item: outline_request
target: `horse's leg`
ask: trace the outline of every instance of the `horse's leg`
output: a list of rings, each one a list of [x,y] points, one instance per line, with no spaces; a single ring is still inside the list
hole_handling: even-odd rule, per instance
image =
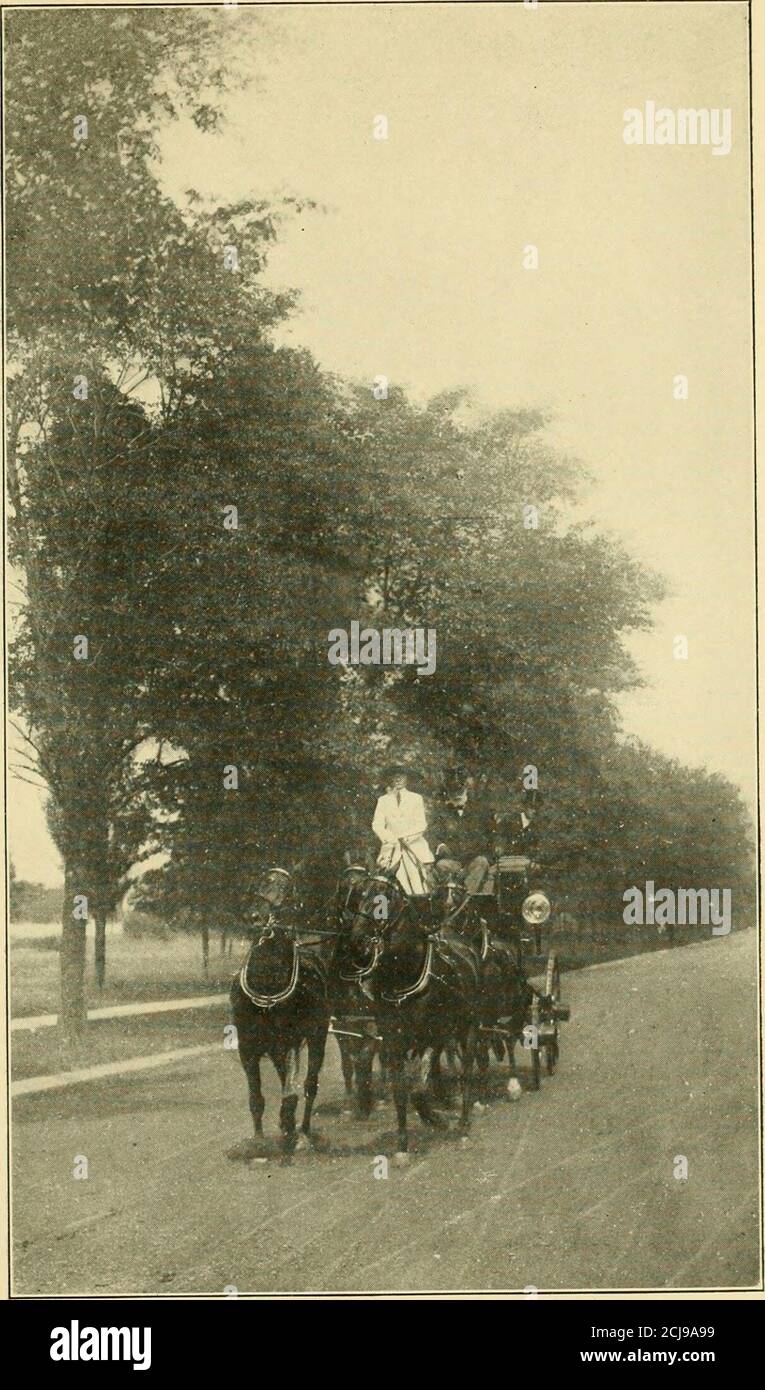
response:
[[[464,1136],[469,1132],[473,1073],[475,1062],[478,1039],[478,1030],[475,1022],[471,1021],[466,1029],[463,1045],[462,1103],[459,1129]]]
[[[462,1070],[462,1059],[460,1058],[457,1040],[453,1037],[447,1044],[445,1050],[447,1061],[447,1074],[450,1091],[450,1104],[453,1104]]]
[[[349,1113],[348,1101],[352,1099],[354,1094],[354,1044],[350,1039],[337,1037],[337,1041],[340,1054],[342,1075],[344,1083],[346,1102],[344,1113]]]
[[[507,1039],[507,1053],[509,1069],[509,1077],[506,1089],[509,1101],[519,1101],[522,1095],[522,1087],[517,1073],[515,1057],[515,1039]]]
[[[404,1044],[397,1038],[388,1058],[392,1077],[393,1093],[397,1119],[397,1150],[395,1156],[396,1163],[402,1165],[408,1162],[408,1139],[407,1120],[408,1080],[406,1062],[406,1050]]]
[[[253,1121],[255,1139],[261,1139],[263,1134],[263,1116],[265,1105],[265,1099],[262,1092],[260,1068],[260,1055],[255,1055],[249,1060],[246,1070],[249,1092],[249,1100],[250,1110]]]
[[[392,1084],[392,1071],[390,1061],[390,1050],[384,1041],[379,1044],[378,1055],[381,1081],[386,1088]]]
[[[359,1043],[356,1053],[356,1103],[358,1116],[363,1119],[369,1116],[373,1107],[372,1071],[376,1045],[375,1039],[369,1037]]]
[[[325,1054],[327,1031],[326,1021],[322,1021],[310,1035],[308,1039],[308,1051],[307,1068],[304,1089],[305,1102],[301,1127],[301,1133],[309,1137],[312,1111],[318,1089],[318,1081]]]
[[[298,1099],[299,1044],[286,1047],[275,1065],[281,1082],[282,1094],[279,1123],[282,1135],[282,1148],[285,1156],[289,1156],[294,1152],[296,1140],[296,1115]]]
[[[431,1092],[434,1098],[441,1101],[449,1108],[453,1107],[455,1090],[459,1083],[460,1063],[456,1039],[448,1039],[440,1050],[434,1052],[433,1063],[431,1070]]]
[[[435,1050],[433,1046],[426,1046],[421,1053],[419,1065],[419,1072],[412,1099],[418,1114],[423,1121],[430,1124],[437,1124],[437,1118],[432,1107],[430,1092],[431,1078]]]
[[[431,1093],[436,1100],[446,1100],[446,1090],[445,1081],[441,1066],[441,1050],[434,1050],[431,1064],[430,1077]]]
[[[254,1140],[250,1139],[239,1143],[227,1151],[227,1157],[233,1160],[242,1160],[247,1161],[256,1156],[261,1146],[263,1131],[262,1119],[265,1106],[265,1102],[261,1086],[260,1063],[260,1054],[244,1048],[240,1041],[239,1052],[240,1059],[248,1084],[249,1107],[253,1123],[254,1133]]]

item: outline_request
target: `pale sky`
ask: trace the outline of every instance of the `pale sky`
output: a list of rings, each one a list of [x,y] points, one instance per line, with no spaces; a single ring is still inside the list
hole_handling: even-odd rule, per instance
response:
[[[287,340],[310,348],[324,367],[370,380],[380,373],[422,395],[466,383],[491,407],[546,406],[556,417],[552,439],[581,458],[596,479],[585,509],[668,579],[674,595],[657,610],[655,631],[631,641],[648,686],[621,701],[625,727],[681,760],[724,772],[754,801],[753,505],[747,29],[745,4],[658,3],[504,5],[296,6],[221,11],[220,23],[238,27],[242,53],[260,75],[256,87],[230,98],[226,129],[214,138],[185,123],[166,132],[166,184],[228,199],[288,193],[317,199],[324,207],[289,224],[271,258],[269,279],[303,291]],[[732,150],[720,157],[710,147],[628,146],[622,140],[624,111],[650,101],[664,107],[731,108]],[[12,783],[12,851],[21,876],[49,880],[58,874],[33,791]],[[532,242],[539,249],[539,270],[523,269],[523,249]],[[681,372],[689,378],[689,399],[673,399],[673,380]],[[673,658],[674,635],[688,636],[688,661]],[[372,138],[377,115],[389,118],[388,140]]]

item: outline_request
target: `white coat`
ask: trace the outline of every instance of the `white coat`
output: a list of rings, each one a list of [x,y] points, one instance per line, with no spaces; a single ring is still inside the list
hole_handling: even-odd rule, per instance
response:
[[[423,798],[405,788],[399,792],[388,792],[378,799],[372,823],[373,831],[381,842],[378,865],[388,868],[398,866],[397,879],[408,894],[427,893],[427,879],[418,866],[433,864],[434,858],[426,837],[427,820]]]

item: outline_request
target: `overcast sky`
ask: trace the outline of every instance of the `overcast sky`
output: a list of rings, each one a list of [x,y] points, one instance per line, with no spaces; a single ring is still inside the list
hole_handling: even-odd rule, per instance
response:
[[[586,509],[669,581],[673,596],[657,610],[655,630],[630,640],[648,686],[622,700],[624,726],[673,756],[725,772],[754,800],[753,505],[747,34],[745,4],[545,4],[538,7],[473,5],[324,6],[222,11],[219,23],[234,27],[258,81],[230,101],[225,132],[210,138],[185,123],[168,131],[164,146],[168,185],[229,198],[287,192],[317,199],[324,207],[289,224],[271,260],[271,282],[299,287],[304,297],[287,339],[309,347],[325,367],[370,380],[381,372],[419,395],[466,383],[490,406],[546,406],[554,413],[553,439],[581,457],[596,478]],[[731,108],[732,150],[716,156],[710,147],[627,146],[622,139],[624,111],[650,101],[669,108]],[[21,876],[50,881],[58,872],[33,792],[23,786],[12,826],[12,851]],[[523,269],[523,249],[538,246],[539,270]],[[674,377],[688,376],[689,399],[673,399]],[[688,636],[688,660],[673,657],[675,635]],[[377,115],[389,119],[388,140],[372,138]]]

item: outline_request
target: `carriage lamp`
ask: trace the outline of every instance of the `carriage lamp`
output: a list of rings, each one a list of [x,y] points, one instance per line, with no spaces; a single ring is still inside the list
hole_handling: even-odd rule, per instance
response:
[[[545,894],[540,891],[535,891],[527,896],[523,903],[521,911],[525,922],[530,925],[539,925],[547,921],[551,912],[551,905]]]

